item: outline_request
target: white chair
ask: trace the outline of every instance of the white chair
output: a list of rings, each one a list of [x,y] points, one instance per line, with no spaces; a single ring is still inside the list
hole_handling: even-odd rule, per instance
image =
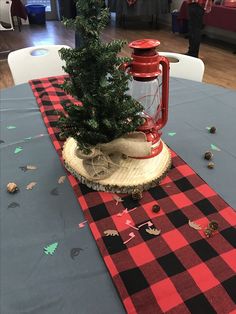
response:
[[[14,30],[12,18],[11,13],[11,9],[12,1],[10,0],[0,0],[0,31],[7,30]],[[11,25],[9,26],[11,27],[6,27],[2,25],[2,23]]]
[[[195,81],[202,82],[205,67],[203,62],[201,59],[192,57],[190,56],[177,53],[165,52],[159,52],[158,51],[159,55],[164,56],[168,58],[170,62],[170,75],[171,77],[175,77],[192,80]]]
[[[28,47],[11,52],[8,56],[8,61],[9,67],[11,71],[15,85],[20,84],[27,82],[32,79],[54,76],[62,75],[66,74],[62,68],[65,63],[59,56],[59,50],[64,47],[65,48],[70,48],[69,46],[63,45],[44,45],[42,46]]]

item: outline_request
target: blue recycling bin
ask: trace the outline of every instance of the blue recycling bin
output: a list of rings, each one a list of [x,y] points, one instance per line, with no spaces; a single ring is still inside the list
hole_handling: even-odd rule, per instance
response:
[[[28,13],[29,24],[31,24],[44,25],[46,21],[46,6],[44,5],[26,5],[27,15]]]

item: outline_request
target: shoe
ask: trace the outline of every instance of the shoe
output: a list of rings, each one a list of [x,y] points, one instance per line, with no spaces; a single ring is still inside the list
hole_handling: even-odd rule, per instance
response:
[[[187,52],[184,54],[192,57],[198,58],[198,56],[194,54]]]

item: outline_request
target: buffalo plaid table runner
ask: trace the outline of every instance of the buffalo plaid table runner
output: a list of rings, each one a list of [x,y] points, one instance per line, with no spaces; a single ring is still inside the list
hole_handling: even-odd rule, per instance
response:
[[[88,222],[101,254],[128,313],[194,313],[198,314],[207,313],[236,313],[236,252],[235,248],[236,240],[236,215],[232,208],[193,171],[182,159],[172,151],[173,165],[168,175],[159,186],[153,188],[143,193],[143,198],[139,201],[134,201],[129,195],[122,195],[122,203],[110,193],[95,191],[78,182],[72,175],[67,174],[81,208]],[[54,145],[60,157],[63,144],[59,137],[59,131],[56,125],[58,117],[54,110],[62,110],[60,102],[69,98],[60,87],[64,77],[55,77],[31,81],[31,86],[40,108],[45,123]],[[212,237],[208,238],[204,235],[204,230],[213,219],[219,223],[219,229]],[[188,225],[189,220],[201,226],[202,230],[196,230]],[[161,209],[157,214],[152,211],[152,206],[158,203]],[[161,230],[160,236],[157,230]]]

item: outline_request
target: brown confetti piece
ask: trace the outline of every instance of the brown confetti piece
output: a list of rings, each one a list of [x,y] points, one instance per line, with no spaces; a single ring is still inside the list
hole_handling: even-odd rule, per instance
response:
[[[106,230],[105,229],[104,234],[107,236],[118,236],[119,234],[117,230],[113,230],[110,229]]]
[[[66,176],[61,176],[58,180],[59,185],[60,184],[63,184],[66,178]]]
[[[73,259],[80,254],[80,251],[84,250],[81,248],[72,248],[70,252],[70,255],[72,259]]]
[[[202,229],[200,225],[196,224],[196,223],[189,220],[188,224],[189,224],[190,227],[196,230],[201,230]]]
[[[146,232],[152,235],[159,235],[161,232],[162,231],[155,228],[150,228],[150,227],[147,229],[145,229]]]
[[[58,188],[55,188],[51,190],[50,193],[51,195],[58,196],[59,195]]]
[[[13,202],[9,204],[8,207],[9,208],[13,208],[20,207],[20,204],[16,202]]]
[[[30,182],[26,187],[27,190],[31,190],[36,186],[37,182]]]

